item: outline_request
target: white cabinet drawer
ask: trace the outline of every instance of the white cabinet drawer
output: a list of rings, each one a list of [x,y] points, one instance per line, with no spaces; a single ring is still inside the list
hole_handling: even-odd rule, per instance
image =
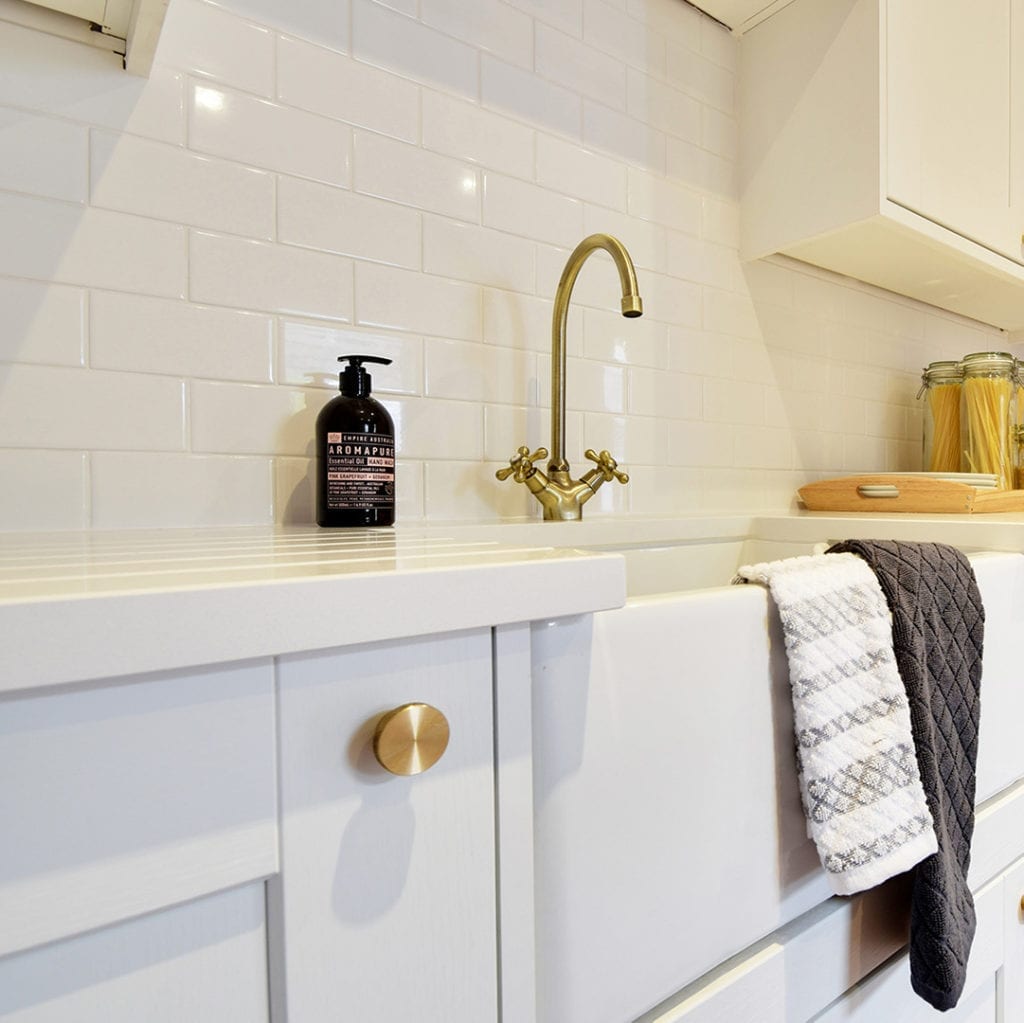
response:
[[[0,959],[0,1017],[7,1023],[262,1023],[268,1016],[264,883],[254,883],[39,948]]]
[[[267,661],[187,672],[146,676],[0,699],[0,819],[5,837],[0,846],[0,955],[104,925],[273,873],[277,865],[273,665]]]
[[[491,643],[490,629],[282,658],[279,664],[281,749],[282,873],[271,884],[272,980],[275,1006],[290,1023],[321,1023],[326,1020],[415,1020],[419,1023],[485,1023],[497,1016],[496,898]],[[371,742],[376,723],[385,712],[413,701],[433,705],[447,717],[451,736],[444,756],[424,773],[409,777],[390,775],[376,762]]]

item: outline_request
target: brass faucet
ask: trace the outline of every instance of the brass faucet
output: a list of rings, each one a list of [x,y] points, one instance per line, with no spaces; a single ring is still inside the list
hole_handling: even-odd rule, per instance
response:
[[[642,316],[642,303],[631,258],[621,242],[608,234],[594,234],[584,239],[572,252],[562,273],[555,296],[552,325],[552,391],[551,410],[552,426],[551,457],[546,474],[534,466],[534,462],[549,456],[546,448],[540,448],[531,454],[526,446],[520,447],[508,466],[496,472],[497,479],[504,480],[513,475],[515,482],[525,484],[541,503],[545,520],[581,520],[583,506],[605,482],[615,479],[622,484],[629,482],[628,474],[618,470],[616,461],[606,449],[597,454],[591,449],[585,450],[585,457],[596,463],[596,468],[590,469],[577,481],[571,478],[569,465],[565,458],[565,426],[566,328],[572,289],[584,262],[595,251],[601,248],[610,254],[618,270],[622,289],[621,310],[624,317]]]

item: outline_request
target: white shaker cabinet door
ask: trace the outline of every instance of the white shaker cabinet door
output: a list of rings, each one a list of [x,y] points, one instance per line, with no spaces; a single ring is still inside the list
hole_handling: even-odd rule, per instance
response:
[[[888,192],[892,200],[987,247],[1020,261],[1023,223],[1011,217],[1011,117],[1021,115],[1012,102],[1013,73],[1012,32],[1012,0],[980,0],[942,5],[941,15],[930,0],[901,0],[887,4]]]
[[[271,883],[271,953],[272,999],[276,1012],[290,1023],[335,1023],[372,1020],[425,1023],[484,1023],[497,1017],[496,900],[491,645],[489,629],[358,647],[280,659],[279,665],[282,875]],[[447,717],[451,737],[443,757],[426,772],[412,776],[391,775],[375,759],[372,740],[378,720],[391,709],[419,701],[435,707]]]
[[[1005,962],[1004,991],[1004,1023],[1015,1023],[1019,1020],[1024,1020],[1024,859],[1018,861],[1003,877]]]

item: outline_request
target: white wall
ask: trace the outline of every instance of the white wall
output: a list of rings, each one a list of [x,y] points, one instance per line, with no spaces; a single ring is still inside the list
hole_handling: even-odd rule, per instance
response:
[[[610,449],[633,476],[628,488],[607,485],[587,513],[788,508],[795,487],[812,477],[851,471],[919,469],[920,415],[913,396],[925,362],[1007,344],[999,332],[785,260],[741,266],[737,256],[735,42],[722,28],[679,0],[309,0],[303,4],[234,0],[230,8],[196,0],[173,0],[150,80],[131,79],[107,55],[0,23],[0,529],[310,522],[310,462],[315,414],[334,392],[337,354],[386,353],[396,363],[373,378],[398,427],[400,520],[537,516],[539,509],[523,488],[492,477],[520,444],[548,444],[551,301],[566,255],[590,231],[620,236],[636,261],[646,312],[640,321],[619,318],[617,277],[603,253],[592,258],[578,281],[570,321],[568,455],[579,470],[584,446]]]

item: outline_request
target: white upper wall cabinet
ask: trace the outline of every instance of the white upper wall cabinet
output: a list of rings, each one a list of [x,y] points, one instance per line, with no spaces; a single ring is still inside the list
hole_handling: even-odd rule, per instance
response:
[[[0,0],[0,21],[7,21],[111,51],[121,56],[128,73],[148,76],[169,0]]]
[[[1009,330],[1024,329],[1024,192],[1021,167],[1024,150],[1024,0],[975,0],[970,4],[945,4],[939,17],[931,0],[795,0],[745,33],[741,40],[741,250],[746,260],[780,252]]]

